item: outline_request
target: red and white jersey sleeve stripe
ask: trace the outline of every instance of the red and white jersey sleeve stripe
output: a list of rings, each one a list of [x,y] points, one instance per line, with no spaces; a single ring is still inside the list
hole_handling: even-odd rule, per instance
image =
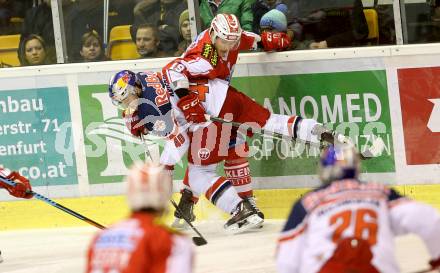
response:
[[[10,170],[6,168],[0,167],[0,175],[4,177],[6,177],[11,174],[11,171]]]

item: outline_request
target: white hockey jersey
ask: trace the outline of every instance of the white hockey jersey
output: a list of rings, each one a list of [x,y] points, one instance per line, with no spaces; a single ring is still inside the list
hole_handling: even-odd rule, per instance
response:
[[[208,126],[211,122],[207,122],[200,124],[188,124],[181,110],[177,107],[178,97],[174,95],[170,97],[170,101],[173,107],[174,116],[177,122],[179,131],[173,139],[166,142],[165,147],[160,159],[160,163],[166,165],[174,165],[180,161],[180,160],[185,154],[189,146],[189,139],[187,131],[193,132],[201,128]],[[202,80],[190,83],[190,90],[198,93],[201,102],[207,114],[214,116],[218,116],[224,104],[229,86],[228,82],[220,79],[214,79],[212,80]]]
[[[393,273],[400,272],[394,255],[394,236],[409,233],[417,233],[425,243],[432,258],[436,259],[440,257],[440,216],[434,208],[411,200],[400,195],[396,191],[381,184],[373,183],[364,183],[357,180],[346,180],[336,181],[308,193],[295,203],[279,239],[276,257],[278,272],[283,273],[312,273],[319,272],[323,266],[332,256],[340,239],[350,237],[361,238],[368,241],[373,255],[372,263],[377,270],[381,272]]]
[[[199,99],[207,114],[214,116],[218,116],[222,108],[226,98],[229,85],[227,81],[219,79],[215,79],[211,80],[197,80],[190,83],[189,90],[198,94]],[[183,114],[177,105],[179,98],[176,96],[172,96],[170,100],[172,104],[175,115],[180,126],[187,124]],[[189,129],[190,131],[194,131],[199,128],[207,126],[208,122],[204,124],[195,124],[190,126]]]

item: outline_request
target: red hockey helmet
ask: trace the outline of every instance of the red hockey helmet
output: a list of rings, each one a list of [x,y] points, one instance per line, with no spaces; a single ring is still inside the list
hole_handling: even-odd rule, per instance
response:
[[[137,163],[132,166],[126,178],[127,190],[127,200],[129,205],[133,211],[144,209],[153,209],[159,211],[163,211],[168,207],[168,203],[172,193],[172,180],[171,173],[162,165],[154,163]]]
[[[220,38],[226,41],[233,42],[239,42],[241,36],[242,30],[238,18],[233,14],[220,13],[215,16],[211,23],[210,29],[210,33],[212,41],[212,43],[215,43],[216,38]]]

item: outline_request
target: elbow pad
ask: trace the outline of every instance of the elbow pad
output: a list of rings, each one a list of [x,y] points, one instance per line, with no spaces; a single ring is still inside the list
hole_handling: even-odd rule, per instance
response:
[[[168,76],[170,87],[173,91],[175,91],[179,89],[189,89],[189,81],[185,74],[177,72],[177,71],[170,69],[168,72]]]

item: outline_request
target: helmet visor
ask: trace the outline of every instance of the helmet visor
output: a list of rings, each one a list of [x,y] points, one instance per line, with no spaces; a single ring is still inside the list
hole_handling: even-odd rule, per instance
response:
[[[125,110],[129,108],[133,109],[137,109],[138,104],[137,100],[138,98],[137,96],[133,94],[130,94],[123,99],[122,100],[115,97],[112,98],[112,103],[120,109],[123,110]]]

